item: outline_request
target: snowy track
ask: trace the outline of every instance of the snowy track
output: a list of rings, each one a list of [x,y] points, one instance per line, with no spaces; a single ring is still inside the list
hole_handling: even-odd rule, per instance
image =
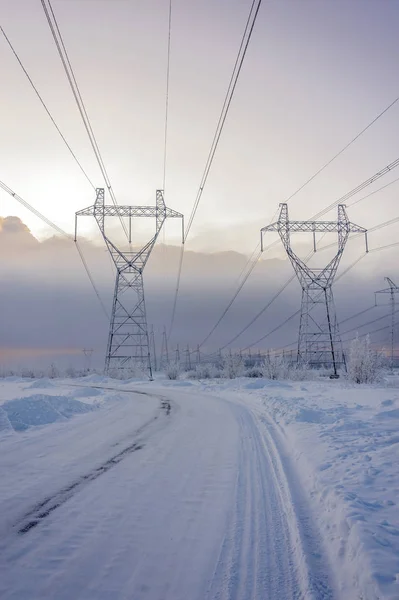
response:
[[[326,600],[334,597],[329,584],[326,566],[317,532],[312,530],[304,502],[299,498],[300,488],[294,477],[285,469],[271,428],[265,426],[247,407],[235,405],[234,409],[240,426],[241,446],[234,500],[229,529],[225,538],[212,585],[210,597],[231,600],[264,598],[269,599],[303,599]],[[293,498],[293,488],[297,497]]]
[[[148,397],[133,395],[112,410],[104,410],[74,418],[74,422],[29,433],[18,445],[17,435],[4,441],[4,449],[18,453],[10,462],[25,461],[18,474],[11,473],[19,499],[16,507],[12,505],[12,493],[0,493],[0,533],[0,597],[5,600],[52,598],[63,599],[230,600],[329,600],[333,598],[328,569],[317,532],[312,526],[301,489],[278,442],[278,433],[246,406],[195,392],[164,388],[152,391]],[[0,458],[0,473],[8,465],[3,453]],[[140,424],[132,426],[138,409],[142,411]],[[48,452],[54,452],[58,458],[51,463]]]

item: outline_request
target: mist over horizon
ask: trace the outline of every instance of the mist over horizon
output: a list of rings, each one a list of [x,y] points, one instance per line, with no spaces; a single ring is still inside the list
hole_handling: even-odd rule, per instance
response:
[[[52,363],[80,368],[84,365],[83,348],[93,348],[92,365],[102,369],[109,323],[103,312],[88,279],[73,243],[66,239],[56,236],[39,241],[19,217],[0,218],[0,252],[8,258],[0,267],[3,295],[3,317],[1,327],[0,366],[4,368],[47,366]],[[181,351],[188,345],[193,349],[202,341],[218,319],[237,288],[240,276],[248,263],[248,256],[233,249],[211,253],[185,251],[174,329],[169,344],[172,354],[178,343]],[[258,262],[242,291],[221,323],[202,350],[211,353],[228,342],[266,305],[293,274],[292,266],[281,251],[281,258],[268,258],[267,254]],[[394,250],[364,256],[334,287],[338,318],[344,319],[372,305],[375,291],[384,287],[383,277],[387,274],[394,279],[398,272]],[[158,353],[164,327],[169,328],[181,247],[162,244],[162,233],[144,272],[145,291],[149,325],[154,327]],[[300,307],[301,289],[295,279],[252,326],[228,348],[237,351],[252,343],[276,327]],[[105,306],[110,311],[114,285],[114,271],[104,245],[82,238],[80,244]],[[252,349],[279,348],[296,340],[298,327],[298,316]],[[342,332],[387,313],[387,318],[377,322],[376,327],[389,323],[389,306],[380,306],[374,311],[347,323]],[[363,254],[362,240],[355,239],[349,244],[337,276]],[[388,330],[372,336],[373,342],[384,345],[388,339]],[[321,250],[311,259],[322,264],[328,260]],[[308,253],[311,239],[298,248],[299,255]],[[359,334],[366,330],[359,327]]]

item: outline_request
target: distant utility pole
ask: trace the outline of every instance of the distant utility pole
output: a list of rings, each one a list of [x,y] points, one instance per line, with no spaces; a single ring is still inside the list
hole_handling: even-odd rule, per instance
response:
[[[186,370],[191,371],[191,355],[189,347],[189,345],[187,345],[186,352]]]
[[[196,363],[199,364],[201,363],[201,356],[200,349],[199,345],[197,345],[196,356]]]
[[[160,361],[160,368],[166,368],[169,364],[168,342],[167,334],[166,331],[166,327],[164,327],[164,329],[162,337],[161,356]]]
[[[335,310],[332,287],[334,280],[346,243],[351,232],[365,233],[366,253],[368,250],[366,229],[350,222],[343,204],[338,205],[338,217],[336,221],[293,221],[289,219],[287,202],[280,206],[280,214],[277,222],[265,227],[261,231],[261,242],[263,251],[263,233],[268,232],[278,232],[302,289],[302,297],[300,323],[298,342],[298,361],[315,366],[322,366],[326,364],[332,364],[333,370],[331,377],[338,377],[337,367],[344,362],[342,347]],[[290,236],[295,232],[307,232],[313,235],[314,252],[316,252],[316,233],[337,232],[337,252],[327,265],[321,268],[311,268],[295,254],[292,248]]]
[[[93,349],[88,349],[84,348],[83,351],[84,357],[84,369],[86,372],[90,370],[91,366],[91,360],[93,352]]]
[[[178,365],[180,362],[180,355],[179,344],[177,344],[175,352],[175,360]]]
[[[183,215],[165,206],[163,190],[157,190],[155,206],[106,205],[104,201],[104,188],[97,188],[95,204],[77,212],[75,218],[75,241],[77,236],[77,217],[82,216],[94,216],[116,268],[116,278],[110,326],[105,361],[105,374],[113,371],[122,376],[137,367],[148,369],[150,378],[152,378],[151,356],[144,295],[143,272],[166,218],[178,218],[183,220]],[[132,219],[153,218],[155,222],[155,232],[146,244],[139,249],[132,249]],[[126,248],[111,240],[105,226],[106,222],[111,217],[119,217],[127,233],[126,222],[128,226],[128,244]]]
[[[156,354],[155,335],[154,328],[153,324],[151,328],[150,339],[150,348],[152,352],[152,363],[155,371],[157,371],[157,358]]]
[[[388,277],[383,278],[388,282],[389,287],[379,291],[375,292],[376,306],[377,304],[377,294],[390,294],[391,316],[391,370],[393,370],[394,364],[394,348],[395,316],[395,294],[399,293],[399,287]]]

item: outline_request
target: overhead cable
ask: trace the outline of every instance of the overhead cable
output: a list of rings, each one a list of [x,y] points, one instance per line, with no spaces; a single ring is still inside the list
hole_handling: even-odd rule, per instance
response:
[[[93,189],[95,189],[95,186],[89,177],[63,134],[49,110],[38,90],[30,76],[27,71],[20,58],[13,46],[9,38],[6,34],[2,26],[0,24],[0,29],[9,46],[23,71],[33,89],[60,136],[77,164],[85,177]]]
[[[184,236],[183,245],[181,251],[177,281],[168,336],[170,338],[174,325],[177,302],[180,287],[181,273],[183,264],[185,243],[190,232],[210,171],[219,142],[234,94],[236,87],[256,21],[262,1],[263,0],[253,0],[234,66],[214,136],[199,187],[189,219]]]
[[[80,91],[62,36],[50,0],[40,0],[48,23],[66,75],[90,142],[100,169],[108,191],[115,207],[117,202],[103,159],[84,103]],[[123,229],[128,240],[129,238],[128,229],[120,216],[119,218]]]
[[[31,212],[37,217],[58,233],[70,241],[74,242],[74,237],[66,232],[40,212],[5,184],[4,182],[0,181],[0,187]],[[91,284],[103,311],[109,321],[109,316],[89,269],[86,261],[83,255],[82,250],[77,241],[75,245]]]
[[[166,173],[167,153],[167,139],[168,129],[169,95],[170,66],[171,42],[172,9],[172,0],[169,0],[168,37],[167,58],[166,81],[165,117],[164,138],[164,149],[163,172],[163,190],[165,194]]]

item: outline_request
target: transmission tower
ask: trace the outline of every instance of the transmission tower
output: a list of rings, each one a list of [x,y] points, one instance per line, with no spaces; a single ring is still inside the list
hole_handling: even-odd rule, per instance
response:
[[[166,327],[164,325],[164,329],[162,337],[161,355],[160,358],[160,369],[164,369],[168,367],[169,365],[168,339],[166,331]]]
[[[90,348],[90,349],[85,348],[82,350],[85,358],[84,363],[84,369],[86,372],[90,371],[91,365],[91,361],[92,355],[94,350]]]
[[[175,352],[175,362],[178,364],[180,364],[180,353],[179,344],[177,344]]]
[[[298,362],[309,364],[313,366],[332,365],[333,369],[333,377],[338,377],[338,366],[344,363],[344,359],[333,297],[332,286],[346,243],[351,232],[365,233],[366,252],[368,252],[367,237],[367,230],[350,222],[346,213],[345,205],[338,205],[338,221],[290,221],[288,214],[288,204],[282,203],[279,218],[277,222],[265,227],[261,231],[261,245],[263,251],[263,233],[268,232],[278,232],[300,283],[302,290],[301,312],[298,343]],[[310,268],[292,250],[290,236],[292,232],[309,232],[313,234],[313,248],[316,253],[316,233],[338,232],[338,248],[335,255],[324,268]]]
[[[394,346],[395,338],[394,340],[395,324],[395,294],[399,293],[399,287],[388,277],[384,277],[385,281],[387,281],[389,287],[379,291],[375,292],[376,302],[377,305],[377,294],[390,294],[391,316],[391,370],[393,370],[394,364]]]
[[[191,353],[189,347],[189,345],[187,345],[186,352],[186,358],[185,365],[186,371],[190,371],[191,369]]]
[[[150,354],[152,351],[152,365],[155,371],[157,371],[157,358],[156,351],[155,336],[154,327],[152,324],[150,335]]]
[[[151,379],[152,373],[150,346],[146,315],[143,280],[143,271],[166,218],[181,218],[183,223],[183,215],[165,206],[162,189],[156,191],[156,206],[105,205],[104,200],[104,188],[96,188],[96,199],[94,205],[77,212],[75,218],[75,241],[77,236],[77,217],[82,216],[94,216],[116,268],[116,278],[108,340],[105,361],[105,374],[114,373],[121,376],[135,368],[148,369]],[[132,222],[133,218],[154,218],[156,223],[155,233],[147,243],[140,249],[132,248],[131,244]],[[106,217],[117,217],[121,219],[128,218],[129,240],[129,247],[122,249],[108,237],[105,226]]]

